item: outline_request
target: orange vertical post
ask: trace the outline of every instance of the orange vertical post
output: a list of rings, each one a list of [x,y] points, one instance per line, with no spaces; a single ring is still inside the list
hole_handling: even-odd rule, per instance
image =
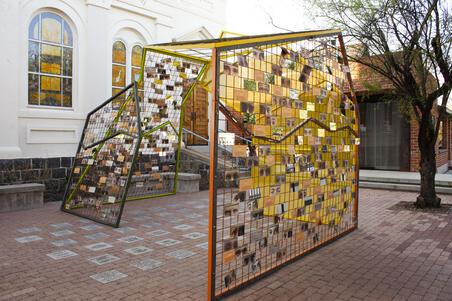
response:
[[[356,222],[356,228],[358,225],[358,213],[359,191],[359,145],[355,145],[355,152],[356,156],[355,158],[356,162],[355,164],[356,168],[355,172],[356,178],[355,199],[354,206],[353,211],[354,209],[354,215]],[[359,110],[359,106],[354,90],[351,74],[352,73],[348,72],[347,77],[349,84],[351,98],[355,106],[355,122],[357,129],[357,133],[359,139],[360,136],[360,128],[359,117],[360,119]],[[344,61],[343,60],[344,65],[348,66],[348,59],[345,48],[345,44],[343,38],[342,33],[338,33],[338,41],[339,39],[341,53]]]
[[[215,183],[216,163],[217,134],[218,133],[217,128],[218,122],[217,118],[218,106],[217,100],[218,96],[217,85],[217,49],[213,47],[212,52],[211,72],[212,76],[212,101],[209,114],[209,121],[211,125],[209,134],[210,152],[209,186],[209,213],[208,258],[208,269],[207,298],[209,301],[215,298],[215,281],[214,272],[215,274],[216,238],[216,205],[215,198],[216,194],[215,191],[216,187]]]

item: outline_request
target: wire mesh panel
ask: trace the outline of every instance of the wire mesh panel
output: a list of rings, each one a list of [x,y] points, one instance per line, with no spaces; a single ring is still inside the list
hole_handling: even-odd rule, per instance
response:
[[[191,92],[195,83],[203,74],[206,64],[206,60],[162,53],[145,49],[141,81],[129,86],[94,110],[88,116],[67,188],[62,209],[69,212],[103,223],[118,227],[125,199],[141,199],[175,193],[176,188],[181,136],[181,123],[184,101]]]
[[[205,70],[206,61],[190,57],[176,56],[172,53],[158,52],[146,48],[144,55],[143,70],[143,80],[144,96],[140,104],[141,130],[143,134],[138,153],[138,158],[131,181],[131,186],[129,192],[129,199],[139,199],[168,194],[176,192],[177,175],[181,138],[181,129],[185,100],[192,91],[195,83],[202,75]]]
[[[356,104],[344,94],[344,85],[348,84],[348,67],[344,61],[337,35],[325,37],[232,46],[218,49],[218,60],[217,85],[219,108],[240,133],[252,142],[240,139],[233,134],[218,134],[218,143],[231,147],[233,152],[226,154],[217,147],[214,160],[230,160],[223,177],[216,177],[214,229],[214,296],[220,296],[269,271],[356,227],[357,175],[357,145],[359,141],[355,108]]]
[[[79,148],[75,157],[73,168],[68,184],[62,209],[69,212],[109,225],[118,226],[124,200],[126,196],[129,176],[135,157],[136,148],[139,141],[138,122],[138,102],[133,85],[129,85],[126,89],[99,107],[88,115]],[[115,100],[119,98],[126,99],[119,104]]]

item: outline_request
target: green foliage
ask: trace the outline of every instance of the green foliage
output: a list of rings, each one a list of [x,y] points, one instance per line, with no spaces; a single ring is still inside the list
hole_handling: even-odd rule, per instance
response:
[[[243,115],[243,122],[247,124],[255,124],[256,122],[256,115],[253,113],[244,112]]]

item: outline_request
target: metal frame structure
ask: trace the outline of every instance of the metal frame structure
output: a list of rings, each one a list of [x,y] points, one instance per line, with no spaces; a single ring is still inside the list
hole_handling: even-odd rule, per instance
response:
[[[163,122],[146,131],[142,130],[142,121],[141,116],[143,111],[141,107],[145,101],[139,95],[138,86],[144,82],[144,71],[147,66],[146,58],[148,53],[152,56],[154,54],[159,54],[168,55],[167,52],[160,50],[152,50],[148,48],[143,51],[142,65],[140,81],[131,83],[121,91],[104,102],[89,113],[85,122],[81,138],[78,146],[76,159],[72,167],[65,193],[63,202],[60,210],[93,220],[97,222],[116,227],[119,227],[125,201],[139,200],[170,195],[175,194],[177,190],[177,183],[180,164],[180,148],[182,140],[182,133],[185,102],[193,91],[196,82],[203,77],[208,65],[208,61],[195,57],[171,54],[171,56],[185,61],[194,62],[202,66],[194,80],[188,86],[184,88],[181,104],[180,114],[173,117],[179,121],[178,125],[169,120]],[[80,192],[80,187],[91,169],[91,165],[78,164],[77,159],[79,154],[89,149],[95,149],[89,160],[96,161],[98,154],[106,142],[117,137],[122,137],[126,136],[134,140],[133,156],[127,171],[127,178],[119,199],[114,202],[120,206],[112,218],[104,217],[99,217],[99,214],[92,214],[86,210],[79,212],[80,207],[87,207],[86,204],[72,206],[71,202]],[[151,194],[144,192],[140,195],[136,196],[128,196],[129,189],[136,165],[141,143],[145,139],[151,139],[152,134],[169,126],[177,136],[177,148],[175,152],[175,168],[172,188],[166,193]],[[116,101],[120,101],[120,108],[115,112],[111,110],[107,110],[108,114],[115,113],[116,117],[113,120],[111,124],[107,124],[108,128],[102,138],[86,145],[85,142],[86,133],[90,131],[89,126],[90,121],[96,120],[95,114]],[[131,101],[135,103],[134,114],[136,121],[132,124],[129,123],[129,131],[119,130],[116,129],[122,117],[129,114],[126,107]],[[80,175],[74,184],[75,172],[76,167],[79,171]],[[88,208],[94,210],[94,204],[89,204]],[[125,101],[120,99],[126,94]],[[101,115],[97,117],[102,119],[105,118]],[[92,165],[98,162],[91,162]]]
[[[220,180],[217,173],[218,143],[218,120],[219,112],[225,112],[219,98],[219,64],[222,56],[227,50],[249,47],[257,47],[271,43],[281,43],[332,36],[338,37],[339,43],[339,48],[342,55],[344,67],[348,65],[344,42],[340,30],[325,30],[323,31],[315,31],[284,34],[266,35],[249,37],[249,36],[211,40],[173,43],[154,45],[155,48],[162,48],[175,53],[182,53],[197,54],[201,56],[206,55],[206,48],[211,50],[210,57],[212,62],[211,71],[212,76],[211,80],[212,100],[210,115],[210,120],[212,121],[209,135],[211,140],[210,149],[211,164],[210,165],[209,221],[208,282],[208,300],[214,300],[231,293],[241,288],[249,283],[257,280],[324,245],[356,229],[358,218],[358,176],[359,171],[358,164],[358,150],[359,146],[355,145],[353,151],[355,155],[355,191],[353,207],[353,224],[349,229],[322,243],[312,248],[305,250],[297,256],[269,270],[259,274],[254,277],[243,282],[229,290],[225,290],[220,292],[216,291],[215,282],[216,277],[217,233],[218,226],[217,223],[217,192]],[[348,71],[347,76],[350,91],[349,94],[355,106],[355,130],[349,127],[338,128],[334,131],[346,130],[350,131],[355,137],[359,137],[359,116],[358,107],[353,89],[350,73]],[[228,119],[232,122],[236,121],[230,115]],[[317,120],[306,120],[303,124],[310,122],[314,122]],[[332,131],[329,127],[324,129],[328,131]],[[246,129],[242,133],[247,134]]]
[[[210,140],[209,209],[208,266],[208,275],[207,296],[208,300],[216,300],[224,296],[228,295],[257,280],[271,273],[301,257],[327,244],[357,228],[358,222],[358,198],[359,160],[358,156],[359,142],[359,117],[358,106],[354,92],[343,39],[340,30],[331,29],[329,30],[324,30],[297,32],[292,33],[251,36],[242,36],[230,38],[223,38],[208,40],[166,43],[153,45],[145,47],[144,52],[141,74],[141,80],[143,80],[145,74],[146,58],[147,53],[161,54],[166,56],[200,62],[204,66],[195,81],[203,87],[212,93],[212,102],[210,107],[209,118],[211,123],[209,136]],[[219,131],[218,124],[220,112],[224,114],[227,120],[236,126],[245,138],[235,137],[242,140],[238,144],[251,147],[249,140],[254,144],[258,145],[264,141],[268,143],[276,143],[281,142],[274,138],[257,134],[242,122],[237,119],[235,115],[231,113],[223,102],[220,90],[225,87],[221,82],[221,71],[226,61],[237,59],[236,53],[249,55],[253,49],[259,49],[269,47],[274,50],[276,48],[283,48],[287,45],[307,41],[315,41],[329,38],[333,38],[338,41],[338,46],[335,44],[328,45],[334,48],[339,54],[336,59],[339,61],[339,55],[341,60],[338,64],[345,75],[349,89],[348,94],[350,98],[346,97],[346,101],[350,101],[354,108],[352,113],[347,116],[344,112],[343,116],[347,118],[353,113],[351,124],[343,126],[340,124],[336,129],[336,124],[328,126],[314,118],[299,117],[302,121],[290,131],[285,133],[291,135],[299,130],[309,123],[323,130],[336,136],[331,138],[338,139],[342,137],[339,133],[345,131],[355,137],[353,143],[350,135],[346,144],[352,149],[348,149],[352,163],[352,168],[344,167],[346,176],[353,174],[352,179],[344,180],[344,182],[351,183],[349,189],[341,190],[339,194],[343,203],[340,213],[348,215],[352,223],[341,227],[338,232],[335,222],[331,225],[335,228],[326,235],[320,241],[317,236],[317,241],[311,242],[304,247],[288,255],[284,254],[283,259],[278,259],[278,255],[276,255],[276,261],[270,260],[270,265],[261,270],[259,262],[259,270],[248,274],[237,281],[234,276],[227,276],[229,279],[224,278],[225,285],[218,285],[218,280],[223,282],[223,266],[219,272],[218,267],[224,263],[217,263],[219,257],[224,259],[226,246],[223,237],[222,231],[232,229],[224,229],[230,226],[230,218],[228,226],[224,226],[226,211],[219,211],[219,206],[218,193],[224,186],[220,185],[220,181],[224,180],[220,173],[218,161],[219,153]],[[274,212],[277,209],[264,211],[265,207],[262,211],[262,219],[270,220],[270,218],[290,220],[293,224],[297,225],[301,222],[314,224],[310,229],[315,228],[316,218],[315,222],[311,221],[311,217],[305,218],[299,215],[296,217],[288,217],[288,211],[282,211],[282,214]],[[176,165],[176,178],[180,156],[180,146],[182,131],[182,122],[179,122],[178,145]],[[129,172],[127,186],[121,201],[121,213],[126,199],[127,191],[132,176]],[[236,250],[236,255],[233,255],[234,261],[248,251],[246,249],[239,250],[236,246],[231,248]],[[231,194],[243,192],[237,184],[231,184]],[[288,152],[288,147],[286,143],[278,152],[274,157],[284,155],[284,151]],[[251,185],[251,189],[247,188],[243,188],[246,197],[249,198],[249,190],[260,189]],[[296,62],[299,66],[297,68],[303,65],[310,65],[304,59]],[[351,209],[348,208],[343,200],[345,197],[353,205]],[[250,261],[254,262],[256,258],[247,256],[246,265],[249,265]],[[283,54],[278,54],[270,53],[271,56],[282,58]],[[193,83],[184,98],[184,102],[188,95],[193,89]],[[233,79],[232,89],[236,87],[236,81]],[[139,142],[145,134],[139,133]],[[70,189],[70,188],[69,183],[66,192],[67,197]],[[137,94],[137,84],[134,84],[134,90]],[[273,83],[274,86],[282,85],[281,79],[279,84]],[[84,147],[81,142],[78,152]],[[138,152],[139,145],[136,146],[135,153]],[[136,163],[136,157],[135,155],[132,164]],[[244,84],[240,83],[237,85],[242,88]],[[261,202],[256,206],[264,207]],[[133,199],[149,198],[145,196]],[[119,218],[115,225],[119,226]],[[174,189],[170,194],[175,193],[176,187]],[[138,113],[140,109],[138,104],[137,108]],[[183,108],[181,114],[183,121]],[[247,149],[251,154],[251,148]],[[323,224],[319,219],[319,225]],[[292,237],[292,229],[289,236]],[[335,145],[341,144],[336,141]],[[343,85],[335,83],[336,86]],[[342,90],[340,94],[345,95]],[[341,193],[345,195],[342,199]],[[256,86],[253,91],[257,91]],[[64,203],[62,209],[65,210]],[[235,231],[233,235],[238,235]],[[267,72],[273,73],[273,70]],[[256,163],[250,163],[254,166]],[[282,195],[283,201],[286,201]],[[251,223],[248,225],[257,225]],[[130,89],[130,85],[129,87],[124,90]],[[162,194],[157,196],[168,195]],[[299,51],[288,50],[294,52]],[[334,73],[330,73],[332,77]],[[222,237],[218,237],[219,233]],[[139,103],[140,100],[135,100]],[[245,260],[243,264],[245,267]],[[339,197],[337,199],[339,203]]]

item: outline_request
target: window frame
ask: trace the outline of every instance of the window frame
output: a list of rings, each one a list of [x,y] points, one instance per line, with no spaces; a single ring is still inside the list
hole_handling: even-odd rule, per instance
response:
[[[112,77],[110,82],[112,95],[113,95],[113,89],[117,89],[120,90],[125,89],[123,88],[127,86],[127,44],[121,39],[115,39],[111,45],[111,49],[112,53],[110,62],[111,66],[110,70],[111,72]],[[122,87],[113,85],[113,66],[118,66],[125,67],[124,82],[124,86]],[[113,47],[115,43],[116,43],[119,42],[123,44],[125,53],[125,62],[124,64],[115,62],[113,62],[113,52],[114,54]]]
[[[143,58],[141,58],[140,67],[132,65],[133,48],[137,46],[141,47],[142,54],[143,56],[144,45],[139,42],[128,43],[122,38],[117,37],[112,40],[111,46],[111,56],[110,63],[111,67],[110,70],[112,77],[110,83],[110,92],[112,96],[116,94],[113,93],[113,89],[124,89],[117,86],[113,86],[113,74],[112,70],[114,65],[125,66],[125,87],[133,81],[132,77],[133,69],[141,68],[141,63]],[[121,42],[125,46],[126,60],[125,64],[113,63],[113,45],[117,42]],[[139,88],[139,92],[143,92],[143,88]]]
[[[50,9],[43,9],[35,12],[28,21],[26,28],[26,38],[27,44],[26,51],[27,55],[26,66],[26,107],[34,109],[45,109],[73,111],[74,109],[74,101],[76,65],[76,40],[75,29],[71,19],[58,11]],[[60,88],[61,102],[61,106],[44,105],[40,104],[41,76],[53,77],[61,79]],[[42,45],[46,45],[58,47],[61,49],[61,74],[44,73],[40,71],[41,66]],[[53,42],[42,40],[42,15],[46,13],[53,14],[61,18],[61,42],[60,44]],[[30,74],[38,76],[38,100],[39,104],[32,104],[29,102],[30,98],[29,79]],[[38,54],[37,63],[39,68],[38,71],[30,71],[29,56],[29,52],[31,43],[36,43],[38,46]],[[71,106],[63,106],[63,102],[64,92],[62,83],[64,79],[71,79]],[[71,75],[63,75],[64,57],[64,48],[72,50],[71,61]],[[30,27],[33,21],[37,17],[39,17],[38,24],[38,39],[32,38],[30,35]],[[64,31],[66,24],[69,29],[72,36],[72,43],[69,45],[64,44]]]

